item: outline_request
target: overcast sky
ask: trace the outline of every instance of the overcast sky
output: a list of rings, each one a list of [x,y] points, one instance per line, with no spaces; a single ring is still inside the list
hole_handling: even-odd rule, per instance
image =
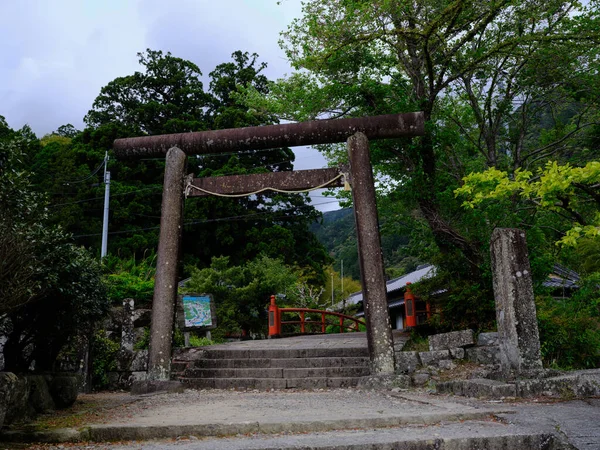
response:
[[[271,79],[281,78],[292,71],[278,43],[279,35],[301,11],[300,0],[283,0],[280,5],[274,0],[0,0],[0,111],[12,128],[17,129],[28,123],[39,137],[56,130],[60,125],[71,123],[78,129],[83,129],[83,119],[101,88],[116,77],[128,75],[140,69],[136,54],[148,48],[164,51],[196,63],[205,76],[220,63],[229,61],[232,53],[237,50],[259,53],[261,61],[269,63],[265,74]],[[327,164],[318,152],[300,148],[297,152],[296,169],[319,168]],[[314,203],[325,202],[329,200],[315,198]],[[328,209],[327,203],[320,208]]]

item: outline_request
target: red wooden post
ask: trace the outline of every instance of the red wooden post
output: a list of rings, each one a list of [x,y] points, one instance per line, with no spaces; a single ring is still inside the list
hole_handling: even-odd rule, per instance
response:
[[[269,338],[275,337],[279,337],[281,333],[281,318],[279,308],[276,304],[276,299],[275,295],[272,295],[270,305],[268,310],[269,322]]]
[[[339,320],[340,332],[343,333],[344,333],[344,320],[342,316],[340,316]]]
[[[301,329],[301,333],[304,334],[305,332],[305,313],[303,310],[301,313],[300,311]]]
[[[415,298],[408,286],[412,283],[407,283],[406,291],[404,295],[405,301],[406,327],[414,327],[417,325],[416,321],[415,302]]]
[[[325,313],[322,313],[321,316],[322,316],[321,321],[322,334],[326,333],[325,317]]]

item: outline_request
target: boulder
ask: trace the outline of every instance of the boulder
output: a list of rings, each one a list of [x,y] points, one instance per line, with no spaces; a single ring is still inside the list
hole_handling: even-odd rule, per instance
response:
[[[65,408],[71,406],[76,400],[78,393],[78,385],[79,383],[78,376],[74,375],[54,375],[49,383],[50,393],[55,404],[59,408]]]
[[[55,409],[55,403],[50,393],[48,384],[46,378],[42,375],[27,375],[26,377],[30,385],[29,402],[30,406],[38,413],[44,413]]]

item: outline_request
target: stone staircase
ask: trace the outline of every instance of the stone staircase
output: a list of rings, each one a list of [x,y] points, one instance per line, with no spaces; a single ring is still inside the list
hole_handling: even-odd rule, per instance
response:
[[[172,379],[180,381],[191,388],[204,389],[256,389],[260,390],[297,388],[302,389],[337,388],[357,386],[360,377],[370,375],[368,352],[366,346],[349,347],[283,348],[239,348],[220,345],[212,347],[179,349],[174,354],[172,365]]]

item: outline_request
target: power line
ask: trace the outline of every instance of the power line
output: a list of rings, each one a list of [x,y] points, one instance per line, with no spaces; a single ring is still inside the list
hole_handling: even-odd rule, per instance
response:
[[[243,220],[249,220],[262,219],[269,215],[278,214],[277,212],[269,211],[264,211],[266,212],[245,215],[233,216],[221,218],[201,220],[191,220],[183,223],[184,226],[226,221]],[[160,229],[160,226],[156,226],[152,227],[140,228],[132,230],[127,230],[108,232],[109,235],[133,233],[158,229]],[[268,218],[271,220],[282,219],[301,219],[305,216],[297,215],[276,215]],[[73,238],[92,237],[101,236],[103,233],[92,233],[94,234],[74,235]],[[135,214],[142,217],[156,218],[160,218],[160,216],[147,216],[139,214]],[[319,203],[318,205],[332,203],[336,203],[336,201],[328,202]],[[307,205],[310,206],[318,206],[316,205]]]
[[[50,208],[55,207],[83,203],[98,200],[104,199],[104,196],[98,197],[86,199],[70,202],[49,205]],[[112,194],[111,197],[123,196],[139,192],[151,190],[155,190],[158,188],[163,188],[160,186],[155,186],[153,187],[143,188],[132,191],[116,194]]]
[[[91,178],[106,164],[107,160],[106,156],[98,167],[88,176],[82,179],[71,181],[63,182],[63,185],[75,184],[79,183],[84,182]]]

